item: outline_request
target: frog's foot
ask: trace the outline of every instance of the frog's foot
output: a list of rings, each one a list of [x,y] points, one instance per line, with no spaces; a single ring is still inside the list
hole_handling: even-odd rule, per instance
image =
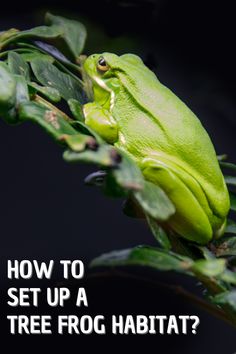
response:
[[[142,161],[141,168],[146,179],[160,186],[166,193],[175,206],[176,208],[176,213],[167,221],[171,228],[183,237],[189,240],[202,244],[208,243],[213,238],[213,230],[208,216],[202,206],[205,202],[205,195],[195,180],[189,175],[185,182],[178,173],[175,173],[174,169],[161,161],[150,158],[146,158]],[[203,202],[199,202],[200,197],[202,198]],[[189,186],[191,183],[191,189]]]
[[[93,102],[94,103],[88,103],[83,106],[83,110],[85,118],[85,123],[101,136],[105,141],[109,143],[113,143],[117,141],[118,137],[118,131],[117,124],[113,117],[111,115],[108,110],[105,109],[97,103]]]

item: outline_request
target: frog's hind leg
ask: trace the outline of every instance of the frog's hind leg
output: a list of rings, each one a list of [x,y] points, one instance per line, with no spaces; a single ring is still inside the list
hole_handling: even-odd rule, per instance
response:
[[[196,242],[200,244],[205,244],[210,241],[213,235],[212,227],[206,214],[197,199],[192,192],[180,178],[170,168],[160,161],[153,159],[144,159],[141,165],[141,167],[144,177],[148,180],[160,186],[165,192],[175,206],[176,212],[168,221],[168,223],[172,229],[185,238]]]

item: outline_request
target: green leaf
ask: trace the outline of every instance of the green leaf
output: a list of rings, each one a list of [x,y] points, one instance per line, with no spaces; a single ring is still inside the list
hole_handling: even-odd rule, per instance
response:
[[[227,283],[231,284],[236,285],[236,273],[231,271],[227,269],[220,275],[220,279]]]
[[[61,140],[66,142],[69,148],[74,151],[76,152],[80,152],[84,150],[87,146],[88,148],[91,147],[96,146],[96,141],[93,137],[86,135],[82,135],[84,134],[76,133],[78,134],[70,135],[64,135]]]
[[[150,182],[145,181],[141,190],[134,192],[134,196],[148,215],[153,218],[160,221],[165,221],[169,219],[169,217],[175,213],[175,208],[174,206],[165,193],[160,187]]]
[[[223,256],[236,256],[236,236],[232,236],[234,237],[228,237],[223,239],[223,240],[220,239],[216,241],[216,248],[215,250],[216,256],[220,257]]]
[[[236,164],[231,163],[227,162],[220,162],[220,166],[224,168],[230,169],[234,171],[236,171]]]
[[[6,63],[4,62],[0,62],[0,114],[5,121],[9,123],[15,123],[15,114],[16,94],[16,80],[14,76],[10,71]]]
[[[171,249],[171,244],[167,235],[167,234],[161,226],[159,225],[158,224],[156,220],[147,215],[146,214],[146,218],[149,226],[155,238],[162,247],[167,250]]]
[[[236,234],[236,224],[233,220],[229,219],[227,219],[227,224],[225,229],[225,233]]]
[[[29,67],[27,63],[19,54],[13,51],[10,51],[8,55],[8,64],[10,71],[14,74],[21,75],[28,81],[30,80],[30,76]]]
[[[229,305],[235,312],[236,310],[236,290],[232,290],[234,291],[227,291],[219,294],[211,298],[212,302],[218,305]]]
[[[84,47],[85,42],[86,38],[86,30],[83,24],[79,22],[74,20],[70,20],[60,16],[55,16],[50,13],[46,13],[45,20],[46,24],[50,25],[61,33],[61,36],[65,43],[62,45],[58,44],[57,48],[59,48],[66,55],[70,53],[73,57],[75,59],[80,55]],[[65,49],[65,44],[67,47],[67,52]]]
[[[2,62],[0,62],[0,106],[4,111],[5,107],[8,108],[13,106],[15,102],[16,82],[14,76],[10,71],[6,63]]]
[[[70,150],[66,150],[63,155],[63,158],[68,162],[75,163],[79,162],[90,163],[105,167],[110,167],[114,165],[114,162],[111,155],[111,147],[108,145],[103,144],[103,145],[98,146],[95,145],[93,149],[88,149],[82,152],[75,152]]]
[[[223,273],[225,269],[226,265],[226,263],[225,259],[202,259],[195,261],[191,268],[191,269],[194,273],[199,274],[199,273],[209,277],[217,276]]]
[[[85,121],[82,109],[82,106],[80,102],[75,99],[69,99],[68,102],[69,107],[75,119],[76,119],[83,122]]]
[[[236,196],[234,194],[230,193],[229,192],[230,198],[230,209],[234,211],[236,211]]]
[[[114,149],[111,151],[113,160],[116,166],[117,167],[112,170],[112,172],[117,184],[123,188],[127,190],[130,190],[137,191],[142,189],[144,185],[144,180],[141,172],[139,168],[133,160],[124,152],[117,149],[117,150]]]
[[[236,186],[236,177],[232,176],[224,176],[225,181],[227,185]]]
[[[0,51],[1,49],[1,43],[7,40],[13,36],[16,36],[14,35],[20,31],[14,28],[12,28],[10,29],[9,30],[0,32]]]
[[[15,40],[19,41],[19,39],[29,39],[33,38],[38,39],[52,39],[57,38],[61,36],[61,32],[59,28],[53,27],[43,26],[39,26],[31,29],[19,32],[16,35]]]
[[[8,50],[0,52],[0,58],[5,60],[5,58],[7,58],[9,54],[10,53],[12,52],[17,53],[21,55],[23,55],[27,53],[32,52],[26,48],[14,48],[14,50],[12,49],[13,50]]]
[[[192,263],[191,259],[184,257],[180,259],[170,252],[166,252],[163,250],[144,246],[140,246],[132,249],[128,249],[119,251],[114,251],[100,256],[94,259],[91,263],[91,267],[100,266],[126,266],[130,265],[150,267],[160,271],[171,271],[186,272],[190,267]]]
[[[29,50],[24,52],[23,52],[20,54],[23,59],[27,62],[30,62],[34,60],[35,59],[39,59],[46,60],[51,63],[54,63],[54,58],[49,55],[39,52],[41,51],[35,50]]]
[[[18,105],[22,102],[28,101],[29,99],[28,89],[26,81],[24,77],[19,75],[15,75],[11,73],[8,67],[5,62],[0,62],[0,113],[3,119],[8,123],[13,124],[18,123],[19,120],[17,116]]]
[[[58,90],[52,87],[45,86],[41,86],[34,82],[30,82],[29,85],[32,89],[33,88],[34,93],[40,92],[38,93],[40,93],[48,99],[53,102],[58,102],[62,99],[61,98],[60,94]]]
[[[15,42],[23,41],[32,39],[53,40],[54,40],[61,37],[61,32],[59,28],[55,27],[42,26],[38,26],[28,30],[23,31],[19,31],[10,36],[2,41],[2,48],[7,46],[12,43]]]
[[[25,77],[24,77],[20,75],[14,75],[16,82],[16,109],[18,108],[19,104],[29,101],[29,96],[27,83]]]
[[[41,59],[42,58],[37,58],[31,61],[31,66],[34,74],[37,79],[42,85],[52,87],[58,90],[61,96],[66,100],[68,100],[72,98],[82,102],[82,87],[80,83],[71,76],[62,72],[47,60]]]
[[[22,121],[29,120],[33,122],[37,123],[42,127],[53,137],[58,140],[62,138],[64,134],[72,135],[78,133],[70,124],[69,122],[65,120],[63,116],[59,114],[58,110],[53,110],[38,103],[32,102],[22,103],[19,107],[19,116]]]

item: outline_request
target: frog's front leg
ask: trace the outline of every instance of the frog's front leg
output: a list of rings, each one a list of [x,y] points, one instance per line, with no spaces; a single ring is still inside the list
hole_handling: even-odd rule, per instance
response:
[[[104,108],[100,105],[94,102],[92,103],[88,103],[83,106],[83,110],[85,117],[85,123],[101,136],[106,142],[110,143],[114,143],[117,141],[118,137],[118,132],[117,123],[109,112],[109,111]]]
[[[213,233],[211,225],[207,215],[194,194],[183,181],[166,165],[162,162],[151,158],[145,158],[142,162],[140,167],[146,179],[160,186],[166,193],[175,206],[176,208],[176,212],[168,221],[170,227],[183,237],[201,244],[206,244],[212,239]]]

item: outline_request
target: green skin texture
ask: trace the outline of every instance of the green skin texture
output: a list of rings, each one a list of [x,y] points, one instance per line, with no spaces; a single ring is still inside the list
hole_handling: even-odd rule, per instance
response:
[[[176,212],[168,221],[168,225],[182,237],[200,244],[206,244],[214,237],[220,237],[223,233],[230,205],[228,191],[223,178],[212,142],[199,120],[189,108],[171,91],[166,86],[162,85],[153,72],[149,70],[138,56],[131,54],[127,54],[120,56],[110,53],[89,55],[84,64],[84,69],[93,82],[94,102],[84,104],[85,123],[92,128],[109,143],[113,144],[133,158],[142,170],[145,179],[159,185],[166,193],[175,206]],[[98,69],[98,61],[102,56],[108,65],[108,70],[105,72]]]

